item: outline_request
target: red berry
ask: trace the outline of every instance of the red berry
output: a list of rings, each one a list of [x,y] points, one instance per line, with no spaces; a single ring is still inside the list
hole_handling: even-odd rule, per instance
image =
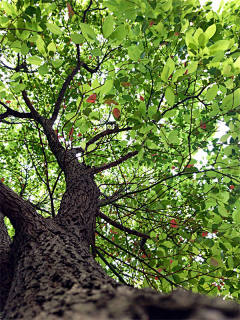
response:
[[[234,189],[236,187],[234,185],[230,185],[230,189]]]

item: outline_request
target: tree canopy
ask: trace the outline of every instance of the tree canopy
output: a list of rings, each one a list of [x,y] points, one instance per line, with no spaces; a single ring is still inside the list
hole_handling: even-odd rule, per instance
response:
[[[63,172],[49,146],[48,134],[42,125],[46,119],[50,119],[57,138],[67,152],[74,152],[80,161],[94,169],[95,181],[100,189],[94,244],[91,249],[97,260],[111,277],[139,288],[152,287],[158,291],[171,292],[176,286],[205,294],[239,298],[240,248],[240,198],[239,138],[240,120],[240,10],[236,0],[229,2],[217,12],[213,12],[209,1],[202,8],[197,0],[132,0],[99,0],[77,1],[18,0],[0,2],[0,39],[1,43],[0,72],[0,180],[33,206],[42,216],[51,218],[56,216],[65,190],[65,181]],[[223,121],[229,129],[220,139],[214,136]],[[14,229],[9,219],[5,217],[10,235],[14,237]],[[206,152],[206,162],[196,157],[199,150]]]

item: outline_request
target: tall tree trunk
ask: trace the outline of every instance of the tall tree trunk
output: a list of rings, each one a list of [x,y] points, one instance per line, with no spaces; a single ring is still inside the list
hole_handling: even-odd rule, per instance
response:
[[[6,302],[10,288],[12,280],[13,273],[12,267],[11,269],[12,259],[10,246],[11,244],[11,240],[8,234],[7,229],[4,223],[4,215],[3,215],[0,210],[0,311],[2,310]]]
[[[220,299],[213,300],[186,292],[175,291],[169,296],[148,289],[140,290],[120,284],[108,276],[98,263],[94,259],[89,250],[90,232],[84,232],[80,223],[85,223],[85,228],[91,219],[84,219],[84,215],[93,214],[96,203],[90,204],[90,197],[97,197],[98,193],[87,167],[80,167],[86,172],[85,181],[86,192],[79,186],[74,193],[74,186],[78,186],[72,176],[73,185],[66,190],[60,210],[62,218],[46,219],[36,213],[30,204],[23,200],[11,190],[0,182],[0,210],[12,220],[16,231],[11,250],[13,278],[2,316],[3,320],[18,319],[51,320],[64,319],[68,320],[93,319],[105,320],[110,319],[188,319],[200,320],[221,319],[219,320],[239,319],[239,306],[229,302],[224,302]],[[63,223],[63,217],[64,212],[70,216],[74,213],[80,212],[79,221]],[[9,287],[6,283],[6,290],[1,290],[1,300],[3,304]],[[9,238],[4,246],[5,252],[9,251]],[[81,231],[75,233],[78,225]]]

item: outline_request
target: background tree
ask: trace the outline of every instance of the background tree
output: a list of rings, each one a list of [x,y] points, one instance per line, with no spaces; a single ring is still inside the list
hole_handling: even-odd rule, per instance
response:
[[[30,318],[43,319],[74,318],[77,313],[95,318],[99,308],[103,319],[112,315],[119,317],[128,314],[130,318],[153,319],[159,316],[159,302],[163,297],[158,293],[130,288],[126,284],[139,288],[149,287],[167,293],[178,287],[210,295],[223,295],[229,298],[239,298],[239,226],[240,222],[239,145],[240,57],[239,42],[240,26],[239,9],[235,0],[227,3],[220,14],[212,11],[210,1],[201,9],[198,1],[147,1],[141,0],[83,1],[54,1],[19,0],[10,2],[2,1],[0,22],[1,34],[0,131],[1,164],[0,200],[1,222],[1,307],[6,319]],[[230,128],[220,139],[214,137],[220,120]],[[200,149],[206,153],[206,161],[197,161],[195,155]],[[177,307],[169,317],[188,316]],[[215,305],[202,298],[199,305]],[[145,299],[141,309],[138,302],[144,295]],[[191,298],[188,307],[199,298]]]

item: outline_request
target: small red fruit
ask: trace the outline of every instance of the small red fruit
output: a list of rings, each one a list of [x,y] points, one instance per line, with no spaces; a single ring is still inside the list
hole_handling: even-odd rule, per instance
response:
[[[175,166],[173,166],[170,168],[174,170],[175,168]]]
[[[76,136],[80,136],[79,137],[83,134],[80,133]]]
[[[230,189],[234,189],[236,187],[234,185],[230,185]]]
[[[200,126],[202,129],[206,129],[206,124],[204,124]]]
[[[202,237],[206,237],[208,234],[209,233],[205,231],[203,232],[202,233]]]
[[[144,101],[144,99],[140,94],[140,100],[143,101]]]
[[[155,22],[154,21],[150,21],[150,28]]]

